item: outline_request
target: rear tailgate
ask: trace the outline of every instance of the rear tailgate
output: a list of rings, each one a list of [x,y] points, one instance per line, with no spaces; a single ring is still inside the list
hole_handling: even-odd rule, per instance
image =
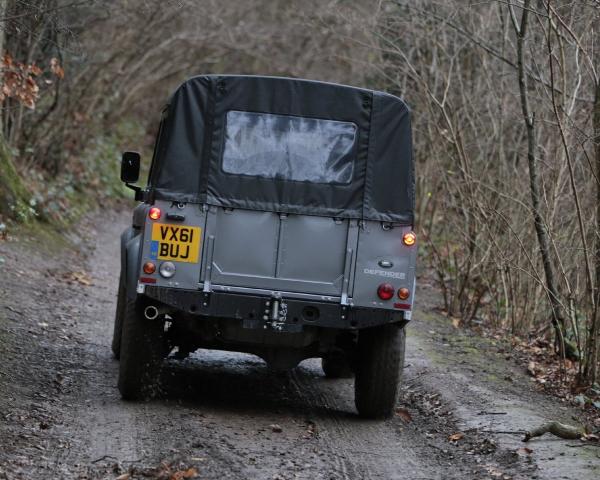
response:
[[[202,279],[214,285],[336,297],[341,297],[348,292],[353,272],[353,259],[357,240],[358,228],[345,219],[300,215],[211,207],[208,214],[205,238],[206,246],[204,263],[208,268],[203,269]]]

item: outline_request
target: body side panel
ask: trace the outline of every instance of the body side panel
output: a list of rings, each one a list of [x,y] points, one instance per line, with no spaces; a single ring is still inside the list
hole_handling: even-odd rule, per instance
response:
[[[417,245],[407,246],[403,243],[403,234],[411,231],[411,227],[396,226],[374,221],[363,222],[363,228],[360,229],[354,283],[353,304],[362,307],[392,309],[411,310],[414,297],[415,272]],[[377,287],[383,283],[389,283],[395,288],[394,297],[386,301],[381,300],[377,294]],[[398,299],[397,293],[399,288],[408,288],[411,293],[407,300]]]
[[[136,269],[136,281],[141,278],[145,279],[143,283],[160,286],[193,289],[198,289],[201,269],[202,252],[205,241],[205,235],[206,213],[202,205],[194,204],[186,204],[163,201],[158,201],[153,205],[161,209],[161,216],[159,220],[151,220],[146,214],[141,247],[141,259]],[[171,259],[161,259],[161,244],[163,243],[157,235],[160,231],[161,226],[168,232],[165,238],[170,241],[171,230],[179,228],[194,228],[193,235],[199,235],[198,241],[191,246],[197,245],[197,250],[186,250],[189,259],[194,261],[187,261]],[[159,274],[160,265],[165,261],[171,261],[176,267],[175,275],[171,278],[164,278]],[[156,265],[156,271],[152,274],[143,273],[143,264],[149,261]],[[188,244],[180,242],[181,252],[188,248]],[[152,230],[157,227],[159,230]]]

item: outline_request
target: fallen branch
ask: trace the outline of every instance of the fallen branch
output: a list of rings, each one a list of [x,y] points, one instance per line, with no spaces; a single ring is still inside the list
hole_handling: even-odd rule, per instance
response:
[[[499,434],[518,435],[522,435],[528,433],[528,432],[521,430],[510,431],[496,430],[480,430],[479,433]]]
[[[552,421],[544,424],[537,428],[525,433],[525,436],[522,442],[527,442],[532,438],[541,436],[546,433],[550,433],[560,438],[573,440],[582,438],[585,434],[584,428],[566,425],[556,421]]]

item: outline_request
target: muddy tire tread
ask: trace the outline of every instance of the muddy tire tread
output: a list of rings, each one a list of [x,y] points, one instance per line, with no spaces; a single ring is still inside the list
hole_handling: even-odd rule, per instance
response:
[[[144,318],[143,313],[143,302],[138,299],[127,299],[123,320],[121,340],[120,363],[118,387],[123,399],[128,400],[139,400],[154,396],[158,390],[158,382],[163,359],[164,341],[164,322],[157,320],[151,321]]]
[[[123,322],[123,317],[125,312],[126,300],[126,293],[123,279],[121,274],[119,282],[116,311],[115,314],[113,335],[111,347],[114,356],[117,361],[120,357],[121,341]]]
[[[359,334],[358,349],[358,358],[356,370],[355,389],[355,404],[360,416],[367,418],[389,418],[393,413],[397,398],[404,363],[405,347],[405,334],[404,329],[395,324],[365,330]]]

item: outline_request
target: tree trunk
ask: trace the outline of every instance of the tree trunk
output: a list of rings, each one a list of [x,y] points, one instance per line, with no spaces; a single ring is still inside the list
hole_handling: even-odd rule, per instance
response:
[[[596,216],[596,234],[595,269],[595,302],[593,316],[590,323],[588,331],[588,339],[586,351],[586,361],[584,373],[586,381],[592,384],[598,380],[599,343],[598,338],[600,331],[600,78],[596,78],[596,83],[592,122],[593,120],[594,152],[596,167],[596,177],[599,181],[596,182],[597,209]]]
[[[0,20],[0,56],[2,56],[4,52],[5,26],[4,28],[5,22]],[[7,4],[7,0],[0,0],[0,19],[3,19],[5,17]],[[2,135],[3,129],[3,112],[1,107],[0,109],[0,135]]]
[[[520,96],[522,112],[526,128],[527,138],[527,157],[529,170],[530,192],[533,218],[545,275],[546,288],[552,311],[552,324],[555,330],[556,342],[560,351],[564,352],[564,342],[563,335],[565,322],[561,312],[561,308],[550,252],[548,233],[542,214],[540,205],[541,201],[540,182],[537,161],[535,156],[537,146],[536,141],[535,116],[531,109],[528,94],[528,79],[525,71],[524,56],[525,39],[527,34],[528,18],[531,0],[524,0],[520,25],[517,22],[512,5],[509,6],[517,39],[517,65]]]

